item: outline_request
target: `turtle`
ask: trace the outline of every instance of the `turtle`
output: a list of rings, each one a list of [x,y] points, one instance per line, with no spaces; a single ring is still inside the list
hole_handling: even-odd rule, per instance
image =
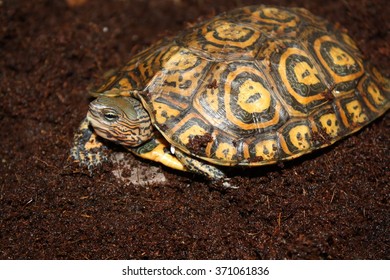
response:
[[[178,170],[193,172],[216,181],[227,177],[225,166],[255,167],[292,159],[330,145],[355,132],[385,113],[390,107],[390,80],[380,73],[364,56],[346,30],[312,14],[307,9],[260,5],[239,8],[216,16],[181,32],[175,37],[163,39],[132,57],[130,61],[90,95],[95,98],[90,104],[88,113],[75,135],[71,155],[73,160],[91,169],[106,160],[107,141],[120,145],[136,155]]]

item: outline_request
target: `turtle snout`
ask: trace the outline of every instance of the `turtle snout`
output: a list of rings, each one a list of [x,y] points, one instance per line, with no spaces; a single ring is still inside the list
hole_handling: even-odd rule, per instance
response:
[[[87,115],[87,119],[90,121],[94,119],[98,119],[99,117],[99,111],[100,111],[97,105],[92,102],[89,105],[89,109]]]
[[[89,105],[89,112],[97,112],[101,109],[101,105],[96,101],[98,100],[96,100],[92,101]]]

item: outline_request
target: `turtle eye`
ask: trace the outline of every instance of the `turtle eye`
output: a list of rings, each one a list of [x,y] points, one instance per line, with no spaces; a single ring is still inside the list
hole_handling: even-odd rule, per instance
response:
[[[109,122],[113,122],[117,120],[118,120],[119,116],[115,113],[117,112],[108,111],[110,112],[104,112],[104,119]]]

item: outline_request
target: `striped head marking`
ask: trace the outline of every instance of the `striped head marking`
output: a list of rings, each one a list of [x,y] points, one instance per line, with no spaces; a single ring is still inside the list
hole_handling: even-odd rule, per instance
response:
[[[140,145],[151,138],[153,135],[153,129],[150,117],[140,101],[131,97],[110,97],[102,96],[90,103],[87,118],[98,135],[106,139],[125,146],[135,147]]]

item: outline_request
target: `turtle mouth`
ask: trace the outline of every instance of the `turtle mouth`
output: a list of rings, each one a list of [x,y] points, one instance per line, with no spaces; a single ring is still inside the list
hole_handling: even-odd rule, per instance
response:
[[[99,116],[96,116],[96,112],[90,111],[87,114],[87,119],[90,124],[98,135],[103,137],[106,138],[108,137],[108,132],[109,130],[105,124],[101,120]]]

